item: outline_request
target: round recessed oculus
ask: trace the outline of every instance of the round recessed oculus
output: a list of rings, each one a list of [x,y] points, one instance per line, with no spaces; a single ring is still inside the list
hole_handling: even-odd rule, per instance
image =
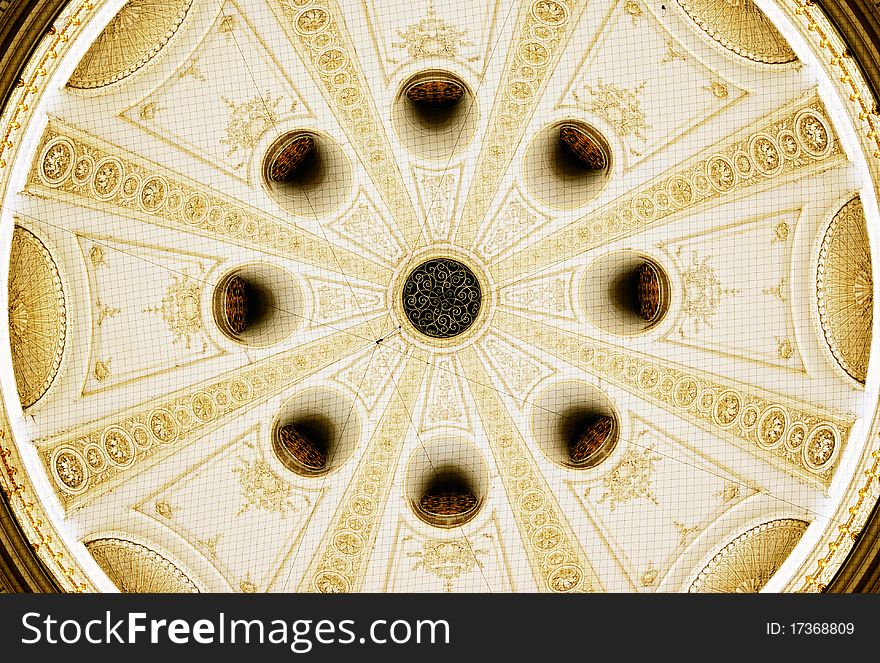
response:
[[[433,108],[457,105],[465,95],[465,88],[463,84],[453,78],[436,77],[415,82],[407,87],[405,93],[407,99],[414,104]]]
[[[465,523],[472,519],[479,509],[481,500],[465,486],[453,484],[448,486],[442,486],[429,489],[415,504],[417,514],[421,519],[435,527],[454,527]]]
[[[597,259],[587,270],[582,287],[582,300],[585,311],[593,324],[612,334],[626,336],[642,334],[656,327],[666,316],[670,308],[672,288],[668,274],[659,262],[637,251],[624,250],[608,254]]]
[[[422,335],[436,339],[451,339],[467,331],[478,318],[483,301],[483,292],[478,278],[466,264],[450,258],[435,258],[423,262],[413,269],[405,279],[402,290],[402,308],[410,324]]]
[[[559,140],[564,149],[580,163],[586,170],[601,171],[608,167],[608,157],[605,150],[586,126],[579,123],[565,123],[559,127]]]
[[[430,70],[420,72],[407,80],[401,88],[393,104],[391,117],[392,125],[405,148],[421,158],[444,161],[457,154],[469,144],[477,129],[479,112],[474,94],[463,80],[451,72]]]
[[[593,385],[579,381],[563,381],[549,387],[536,396],[532,420],[532,432],[538,446],[550,461],[567,470],[588,470],[603,464],[616,448],[621,438],[621,426],[617,409],[609,396]]]
[[[430,439],[413,452],[407,465],[405,492],[415,516],[432,527],[443,528],[457,527],[471,522],[486,502],[490,483],[488,468],[484,459],[478,449],[466,440],[450,437]]]
[[[269,263],[256,262],[243,264],[223,275],[214,288],[212,303],[213,313],[216,324],[225,337],[237,343],[254,347],[267,347],[283,341],[301,322],[303,296],[294,276],[285,270]]]
[[[283,425],[278,430],[278,436],[279,446],[288,456],[294,462],[306,473],[319,473],[324,471],[327,463],[327,454],[323,444],[304,433],[294,425]]]
[[[273,145],[267,158],[266,166],[268,179],[274,182],[286,182],[292,179],[299,170],[307,164],[315,152],[316,142],[313,136],[304,132],[295,132],[284,137]]]
[[[352,188],[352,169],[351,164],[342,147],[330,137],[316,131],[303,129],[284,133],[272,143],[265,154],[262,163],[264,185],[271,198],[284,210],[297,216],[312,218],[333,212],[346,201]]]
[[[571,210],[585,206],[597,197],[609,182],[613,164],[613,156],[609,143],[598,129],[584,122],[572,119],[544,126],[534,135],[525,151],[522,164],[523,181],[531,193],[545,205],[557,209]]]
[[[589,413],[579,421],[574,422],[577,429],[569,439],[569,462],[573,467],[582,468],[594,467],[603,458],[608,455],[608,449],[613,447],[616,443],[617,433],[617,425],[614,417],[605,413]]]
[[[286,469],[301,477],[312,478],[328,474],[342,467],[351,457],[358,444],[361,434],[360,421],[350,400],[338,392],[325,388],[307,389],[294,395],[282,404],[272,424],[270,443],[275,456]]]

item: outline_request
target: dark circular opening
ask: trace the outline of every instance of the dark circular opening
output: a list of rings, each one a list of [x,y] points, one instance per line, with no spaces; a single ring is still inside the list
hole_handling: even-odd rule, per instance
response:
[[[470,141],[476,131],[478,115],[474,95],[464,81],[449,71],[423,71],[408,79],[395,100],[392,112],[392,122],[405,147],[422,157],[432,159],[446,159],[463,149]]]
[[[592,407],[576,407],[563,413],[558,422],[558,434],[568,445],[568,464],[579,469],[592,468],[601,463],[615,449],[619,435],[619,428],[615,417],[612,413]]]
[[[561,168],[567,172],[580,168],[590,171],[601,171],[606,169],[608,165],[608,158],[605,151],[597,139],[593,137],[586,126],[576,123],[564,123],[559,130],[559,137]]]
[[[285,465],[301,474],[310,475],[323,473],[327,469],[329,457],[336,434],[336,426],[329,418],[318,414],[312,414],[284,423],[277,428],[275,441],[276,449]]]
[[[630,271],[623,271],[616,274],[610,285],[612,296],[646,323],[651,324],[659,321],[665,313],[668,307],[668,284],[664,273],[652,261],[644,260]]]
[[[603,329],[614,334],[630,335],[643,333],[655,327],[664,319],[670,308],[672,290],[668,274],[658,262],[634,251],[622,251],[602,257],[590,266],[586,277],[582,296],[584,305],[592,322]]]
[[[437,77],[416,82],[407,87],[405,94],[410,102],[425,110],[436,110],[440,108],[448,108],[458,104],[465,95],[465,86],[452,78]]]
[[[471,269],[459,261],[446,258],[428,260],[417,267],[407,276],[402,293],[402,306],[407,318],[416,330],[428,337],[442,339],[458,336],[471,327],[478,317],[482,301],[482,292],[478,279]]]
[[[235,339],[242,339],[249,330],[259,326],[271,315],[277,305],[275,294],[264,284],[250,280],[239,274],[232,274],[223,280],[217,287],[215,298],[215,311],[219,326],[229,336]]]
[[[265,155],[263,163],[263,174],[268,192],[275,202],[287,211],[296,215],[311,217],[327,213],[338,208],[346,198],[351,188],[351,166],[341,147],[329,137],[310,131],[300,130],[285,134],[272,144]]]
[[[269,179],[274,182],[286,182],[298,177],[302,177],[302,171],[316,155],[316,144],[314,139],[311,135],[304,132],[298,132],[284,138],[273,146],[267,161],[267,174]]]
[[[452,469],[438,474],[414,505],[417,515],[426,522],[437,527],[452,527],[464,524],[473,518],[479,509],[481,502],[465,477]]]
[[[530,142],[523,159],[523,180],[530,191],[545,204],[555,208],[574,209],[584,206],[597,197],[609,181],[613,160],[610,146],[599,131],[583,122],[569,120],[564,122],[547,125],[537,132]]]

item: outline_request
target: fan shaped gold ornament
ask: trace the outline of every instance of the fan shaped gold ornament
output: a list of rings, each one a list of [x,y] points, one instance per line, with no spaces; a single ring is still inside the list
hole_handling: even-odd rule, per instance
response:
[[[180,28],[192,6],[193,0],[128,0],[95,41],[72,74],[67,86],[77,89],[92,89],[101,88],[123,80],[142,68],[161,51]]]
[[[18,225],[14,230],[10,263],[9,286],[9,328],[14,372],[22,407],[27,408],[33,405],[47,392],[60,370],[67,333],[67,318],[65,298],[58,269],[49,251],[36,236]]]
[[[700,29],[720,45],[736,54],[755,62],[767,64],[784,64],[797,61],[797,57],[785,39],[752,0],[677,0],[679,4]]]
[[[104,538],[91,541],[85,545],[101,568],[123,593],[198,593],[199,590],[183,571],[165,557],[143,545],[126,540],[115,538]]]
[[[688,591],[703,593],[756,593],[763,588],[790,554],[808,527],[808,522],[795,519],[778,519],[754,527],[739,535],[715,555],[692,583]]]
[[[817,291],[820,323],[828,346],[840,366],[854,379],[863,384],[866,379],[872,334],[873,318],[873,288],[872,265],[866,222],[861,199],[857,196],[844,205],[834,217],[825,233],[820,250],[817,273]]]

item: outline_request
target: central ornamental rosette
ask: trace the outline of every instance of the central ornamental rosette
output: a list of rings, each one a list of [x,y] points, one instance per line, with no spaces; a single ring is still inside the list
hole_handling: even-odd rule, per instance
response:
[[[478,319],[483,299],[483,292],[478,278],[466,264],[451,258],[434,258],[422,262],[407,275],[402,288],[402,307],[407,319],[419,333],[434,339],[447,339],[455,337],[467,331]]]

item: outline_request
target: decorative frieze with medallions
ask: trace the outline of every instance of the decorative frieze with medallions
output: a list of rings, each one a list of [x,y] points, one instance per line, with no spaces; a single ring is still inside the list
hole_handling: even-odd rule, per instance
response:
[[[572,332],[552,327],[498,310],[495,319],[498,328],[515,337],[528,328],[527,337],[519,340],[546,349],[559,358],[691,421],[723,439],[728,439],[808,484],[824,489],[828,488],[856,417],[824,410],[810,404],[691,369]]]
[[[837,166],[846,161],[846,156],[827,117],[827,111],[816,93],[787,104],[765,119],[724,140],[683,166],[677,166],[613,202],[566,226],[492,268],[496,280],[503,281],[524,274],[532,274],[573,255],[573,251],[584,252],[674,218],[686,211],[692,212],[752,193]]]
[[[368,322],[348,332],[337,333],[254,363],[229,375],[187,388],[118,414],[100,423],[83,426],[37,442],[58,496],[66,507],[79,505],[93,497],[98,490],[107,490],[123,480],[133,468],[198,437],[219,424],[227,416],[253,406],[289,387],[316,371],[333,363],[369,342],[371,332]]]
[[[547,482],[536,465],[533,457],[499,392],[494,389],[483,363],[472,349],[466,349],[461,354],[462,368],[474,396],[484,429],[488,432],[489,441],[536,580],[541,591],[566,593],[602,591],[601,584]]]
[[[28,193],[116,213],[172,229],[201,234],[214,239],[323,267],[331,266],[346,273],[356,273],[362,278],[384,285],[390,278],[389,268],[349,251],[303,229],[274,219],[249,206],[77,129],[52,121],[43,136],[26,188]]]
[[[300,591],[327,593],[345,593],[359,590],[367,569],[382,515],[389,499],[405,436],[413,431],[411,414],[427,369],[424,353],[416,352],[408,358],[392,396],[363,453],[363,458],[339,504],[338,509],[314,555],[314,560],[300,586]]]

